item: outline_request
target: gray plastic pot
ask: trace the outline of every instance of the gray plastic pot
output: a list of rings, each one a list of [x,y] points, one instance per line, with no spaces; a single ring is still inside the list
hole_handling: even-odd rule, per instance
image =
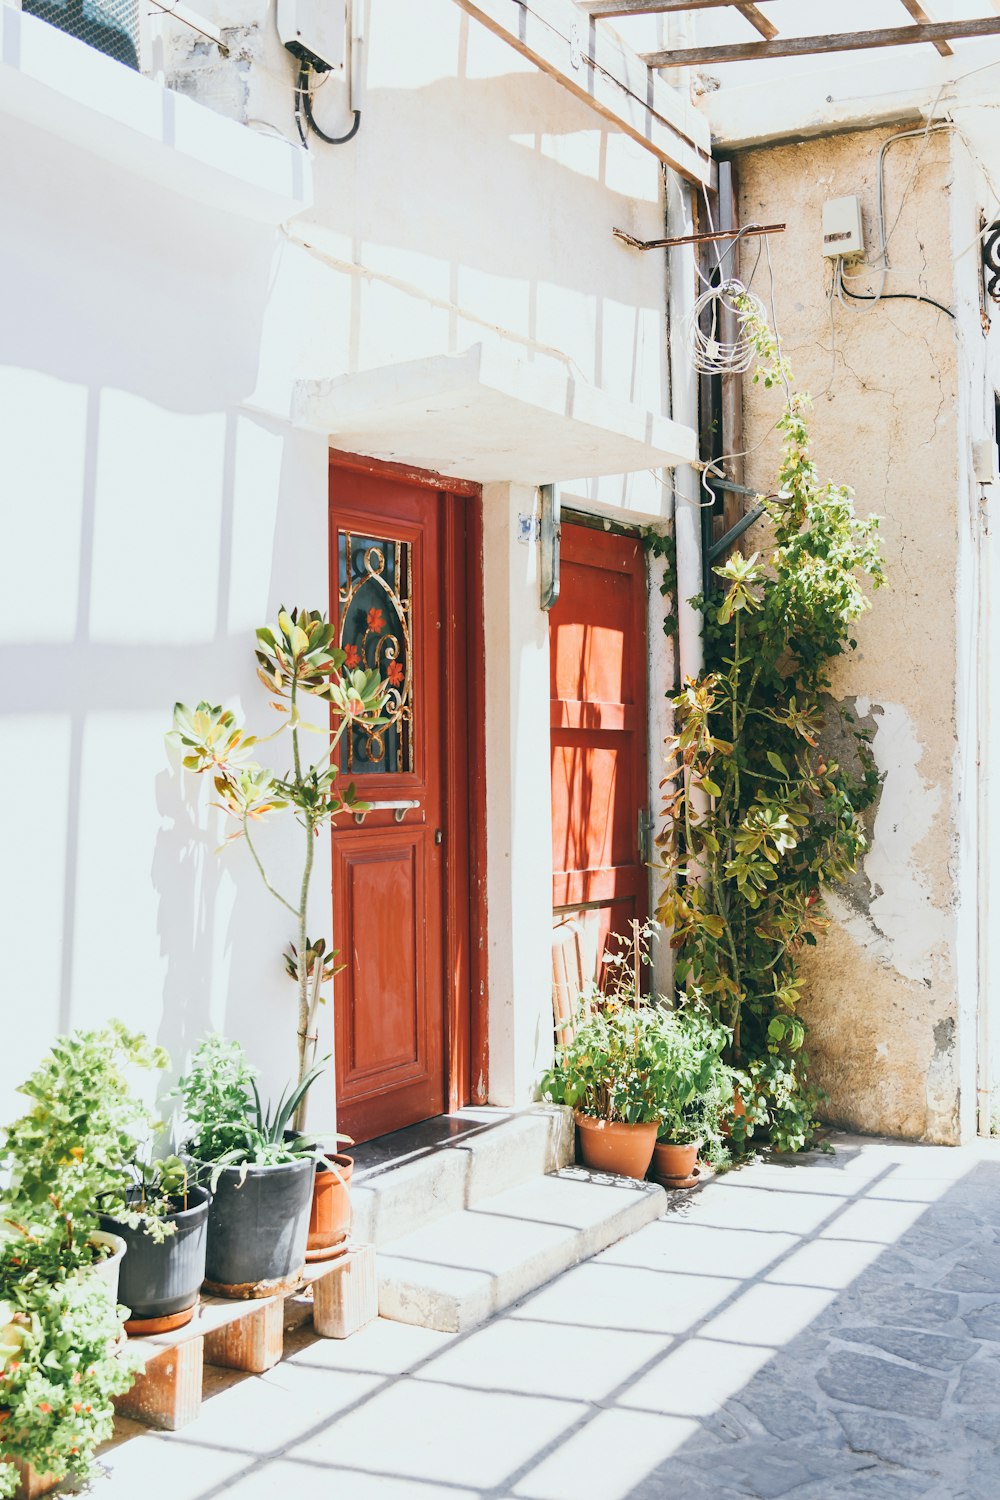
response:
[[[132,1320],[150,1320],[170,1317],[195,1306],[205,1274],[208,1217],[210,1196],[206,1188],[193,1185],[188,1190],[186,1210],[179,1199],[177,1209],[168,1216],[175,1227],[175,1233],[157,1244],[142,1228],[134,1229],[108,1215],[100,1215],[101,1226],[126,1242],[128,1252],[122,1265],[118,1299],[129,1308]]]
[[[215,1294],[240,1298],[263,1297],[291,1289],[299,1281],[304,1265],[316,1162],[308,1156],[296,1162],[271,1166],[225,1167],[219,1175],[208,1214],[208,1235],[205,1288]],[[194,1161],[199,1182],[209,1183],[213,1173],[212,1165]]]

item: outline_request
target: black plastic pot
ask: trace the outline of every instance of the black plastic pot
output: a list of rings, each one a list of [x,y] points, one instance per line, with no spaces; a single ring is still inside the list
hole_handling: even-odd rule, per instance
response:
[[[224,1296],[245,1298],[260,1297],[287,1290],[296,1284],[304,1266],[316,1162],[309,1156],[293,1163],[270,1166],[227,1167],[222,1170],[214,1187],[208,1219],[206,1289]],[[199,1181],[208,1182],[213,1174],[210,1164],[196,1163]]]
[[[181,1198],[174,1199],[178,1208],[168,1216],[176,1231],[157,1244],[142,1228],[133,1229],[109,1215],[100,1214],[101,1229],[119,1235],[127,1244],[127,1253],[122,1261],[118,1294],[120,1302],[129,1308],[133,1320],[146,1320],[170,1317],[195,1306],[205,1274],[207,1231],[210,1197],[206,1188],[192,1185],[188,1189],[186,1210]]]

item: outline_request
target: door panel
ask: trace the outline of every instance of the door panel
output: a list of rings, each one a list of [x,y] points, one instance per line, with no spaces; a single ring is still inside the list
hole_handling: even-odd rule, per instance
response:
[[[385,725],[372,732],[356,727],[340,744],[341,772],[373,807],[362,818],[342,819],[333,830],[334,941],[344,968],[335,981],[336,1073],[340,1127],[360,1142],[445,1111],[447,1100],[446,888],[447,804],[445,793],[445,668],[447,629],[444,557],[446,496],[430,488],[331,468],[331,571],[335,583],[332,613],[349,666],[377,667],[390,686]]]
[[[587,930],[597,978],[601,954],[610,932],[625,932],[631,919],[645,920],[648,910],[648,872],[640,839],[640,817],[647,809],[646,692],[647,655],[645,561],[639,538],[617,536],[566,522],[562,527],[560,597],[550,615],[550,667],[554,909],[562,918],[576,913]]]

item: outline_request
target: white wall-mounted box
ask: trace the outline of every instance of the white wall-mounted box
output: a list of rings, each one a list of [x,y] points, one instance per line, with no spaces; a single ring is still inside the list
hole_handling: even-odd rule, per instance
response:
[[[864,240],[860,199],[856,196],[848,196],[825,202],[823,206],[822,224],[823,238],[823,255],[833,258],[848,257],[864,254]]]

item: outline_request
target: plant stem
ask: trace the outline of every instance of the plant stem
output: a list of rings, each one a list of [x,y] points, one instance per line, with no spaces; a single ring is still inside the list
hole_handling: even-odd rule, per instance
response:
[[[244,834],[246,841],[265,886],[272,895],[294,915],[298,915],[297,908],[289,902],[272,886],[267,877],[264,868],[251,839],[247,817],[244,815],[242,822]]]

